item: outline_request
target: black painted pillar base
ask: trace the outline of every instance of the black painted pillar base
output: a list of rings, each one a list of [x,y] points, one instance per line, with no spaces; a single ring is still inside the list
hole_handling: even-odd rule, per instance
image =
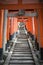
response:
[[[14,34],[10,35],[10,39],[11,41],[16,33],[12,33]]]
[[[12,40],[12,35],[10,35],[10,40]]]
[[[10,35],[10,39],[11,41],[14,35]]]
[[[40,60],[42,60],[43,62],[43,48],[40,48]]]
[[[5,47],[6,51],[9,46],[10,45],[9,40],[8,40],[6,44],[6,49]]]
[[[0,48],[0,61],[2,58],[2,54],[3,50],[4,49]]]
[[[38,44],[37,39],[35,39],[35,45],[38,51],[39,51],[39,42]]]
[[[4,62],[3,57],[3,50],[4,49],[0,48],[0,65]]]

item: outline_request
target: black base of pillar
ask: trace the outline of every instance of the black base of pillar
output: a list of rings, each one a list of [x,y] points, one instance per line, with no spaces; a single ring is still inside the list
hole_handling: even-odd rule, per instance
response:
[[[43,60],[43,48],[40,48],[40,60]]]
[[[10,40],[12,40],[12,35],[10,35]]]
[[[38,44],[37,39],[35,39],[35,45],[37,49],[38,51],[39,49],[39,42]]]
[[[14,33],[13,35],[10,35],[10,39],[11,41],[14,36]]]
[[[9,40],[8,40],[6,44],[6,51],[9,46],[10,45]]]
[[[4,49],[0,48],[0,60],[2,60],[2,56],[3,50]]]

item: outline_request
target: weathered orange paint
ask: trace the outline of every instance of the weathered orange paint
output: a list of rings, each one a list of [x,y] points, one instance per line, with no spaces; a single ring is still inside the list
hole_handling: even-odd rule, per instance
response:
[[[14,17],[13,19],[13,35],[14,33]]]
[[[26,23],[26,27],[28,31],[32,33],[32,17],[29,17],[27,22]]]
[[[14,32],[14,21],[12,17],[12,35]]]
[[[13,33],[13,18],[9,18],[10,20],[10,35],[14,34]]]
[[[9,40],[10,32],[10,18],[8,16],[7,25],[7,40]]]
[[[0,10],[0,48],[2,48],[2,44],[3,34],[3,22],[4,10]]]
[[[42,47],[43,49],[43,9],[39,9],[38,11],[39,15],[38,19],[39,18],[40,30],[40,47]]]
[[[10,35],[13,35],[16,31],[17,33],[18,27],[18,25],[17,18],[15,17],[11,18],[10,19],[10,33],[9,31]]]
[[[18,28],[18,24],[17,20],[18,20],[15,16],[14,18],[14,33],[17,32]]]
[[[37,39],[38,35],[38,23],[37,19],[38,21],[37,17],[34,17],[34,21],[35,29],[35,36]]]

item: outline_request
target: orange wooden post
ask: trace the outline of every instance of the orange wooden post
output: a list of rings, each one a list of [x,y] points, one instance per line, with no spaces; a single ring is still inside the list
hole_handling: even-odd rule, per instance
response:
[[[34,17],[32,17],[32,33],[35,37],[35,24]]]
[[[14,21],[13,17],[11,18],[10,19],[10,40],[13,38],[14,34]]]
[[[13,32],[12,34],[13,30],[13,22],[11,17],[10,20],[10,40],[12,40],[12,38]]]
[[[18,28],[18,24],[17,19],[18,18],[14,17],[14,33],[17,32]]]
[[[9,17],[7,20],[7,40],[9,40]]]
[[[7,40],[6,49],[6,51],[8,46],[9,48],[9,44],[10,36],[10,18],[8,16],[7,21],[7,30],[6,34],[7,33],[6,35],[7,39],[6,37]]]
[[[32,33],[32,17],[29,17],[27,22],[26,23],[26,27],[28,31],[28,32]]]
[[[0,10],[0,61],[2,58],[3,46],[2,42],[3,38],[2,40],[3,36],[3,22],[4,10]]]
[[[13,24],[13,38],[14,36],[14,17],[12,18]]]
[[[40,26],[39,31],[40,35],[39,33],[39,38],[40,48],[41,60],[43,60],[43,9],[39,9],[38,12],[39,18],[38,16],[39,22],[38,26],[39,24]]]
[[[38,22],[38,17],[34,17],[34,21],[35,29],[35,41],[37,49],[38,50],[39,50],[39,46],[38,37],[39,32],[38,34],[39,31],[37,30],[39,29]]]
[[[35,17],[34,16],[34,20],[35,30],[35,36],[37,39],[38,35],[38,24],[37,19],[39,18]]]

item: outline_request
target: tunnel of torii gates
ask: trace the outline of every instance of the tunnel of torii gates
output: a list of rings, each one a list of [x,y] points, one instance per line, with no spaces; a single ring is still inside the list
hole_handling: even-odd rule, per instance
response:
[[[39,45],[39,49],[37,50],[40,50],[40,60],[43,60],[43,6],[39,5],[35,6],[37,5],[34,5],[34,7],[30,7],[35,11],[33,12],[37,12],[38,16],[27,16],[29,17],[23,16],[14,17],[6,16],[10,13],[14,13],[13,12],[9,12],[10,9],[11,11],[10,7],[11,6],[6,7],[8,6],[2,6],[2,9],[0,9],[0,61],[2,58],[2,56],[5,52],[6,54],[6,48],[5,50],[6,47],[6,43],[7,45],[10,39],[11,41],[12,37],[13,39],[14,33],[15,35],[18,29],[18,22],[25,22],[26,27],[28,32],[29,32],[33,35],[34,35],[37,41],[36,45],[37,43]],[[15,11],[16,8],[19,10],[20,8],[20,7],[17,8],[17,7],[15,8],[13,5],[11,8],[13,8]],[[27,12],[31,12],[33,11],[29,11]],[[25,8],[23,6],[24,10]],[[27,9],[29,9],[28,7]],[[36,7],[36,10],[35,8]],[[7,8],[7,9],[6,10],[6,8]],[[31,10],[31,9],[30,8],[30,10]],[[22,9],[22,8],[21,8],[21,9]]]

